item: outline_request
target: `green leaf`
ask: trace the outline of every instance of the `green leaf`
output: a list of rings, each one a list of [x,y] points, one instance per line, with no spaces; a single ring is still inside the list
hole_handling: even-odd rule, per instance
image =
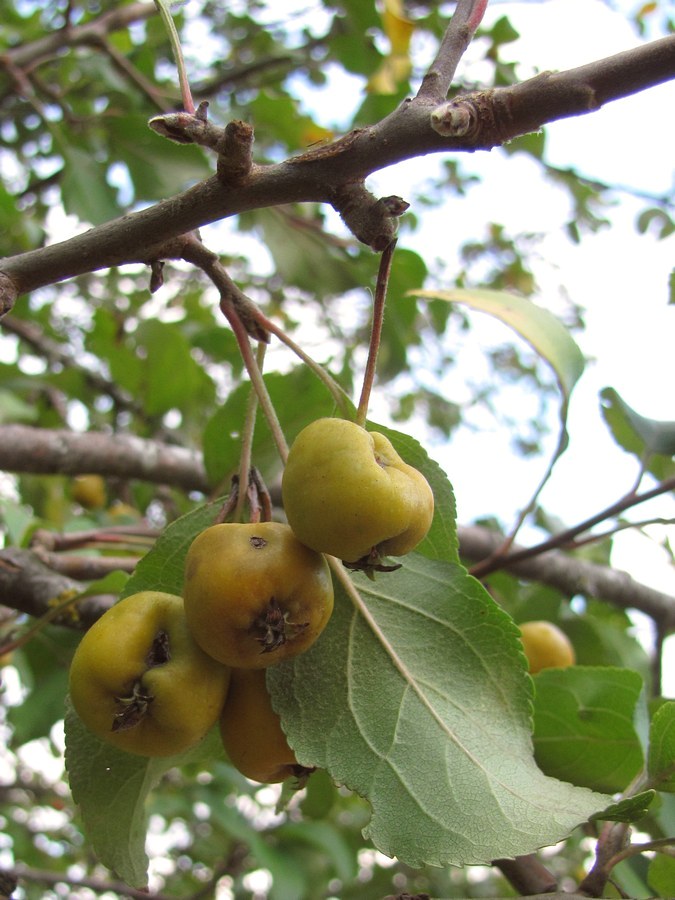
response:
[[[650,861],[647,878],[648,884],[661,897],[675,897],[675,857],[663,854],[660,854]]]
[[[286,845],[276,846],[267,840],[265,836],[235,808],[225,803],[214,803],[210,795],[207,802],[211,809],[211,820],[227,834],[231,836],[239,843],[247,846],[251,856],[259,867],[269,870],[273,878],[273,891],[269,896],[275,900],[294,900],[308,895],[307,870],[295,860],[289,857]]]
[[[79,805],[89,843],[101,862],[132,886],[138,888],[146,887],[148,859],[144,849],[147,826],[145,803],[149,790],[160,774],[153,771],[155,763],[143,757],[123,753],[103,743],[87,730],[68,702],[65,720],[66,744],[65,760],[74,801]]]
[[[108,127],[110,154],[124,161],[134,186],[135,200],[161,200],[178,192],[191,183],[209,177],[214,171],[201,148],[193,145],[178,145],[162,138],[148,128],[146,114],[133,114],[115,118]]]
[[[624,799],[615,804],[610,805],[607,809],[591,817],[592,820],[613,821],[630,823],[641,820],[648,812],[651,804],[657,795],[655,791],[651,790]]]
[[[387,296],[387,308],[383,324],[381,343],[378,356],[378,378],[383,379],[392,378],[407,366],[407,356],[411,346],[420,342],[417,304],[411,295],[413,290],[421,287],[427,275],[427,267],[423,259],[416,253],[405,248],[397,249],[393,256]]]
[[[0,389],[0,424],[11,423],[36,422],[38,416],[38,412],[34,404],[30,404],[25,402],[13,393],[6,390]]]
[[[671,700],[662,704],[655,713],[652,720],[650,734],[648,765],[649,774],[653,784],[658,790],[675,793],[675,701]]]
[[[116,570],[108,573],[103,577],[87,584],[86,588],[82,592],[78,594],[78,598],[82,598],[99,595],[110,594],[121,594],[124,590],[126,584],[130,576],[125,572],[121,570]]]
[[[427,290],[411,292],[414,296],[435,300],[444,300],[451,303],[460,303],[473,309],[487,313],[499,319],[511,328],[530,344],[533,348],[554,370],[563,396],[565,409],[571,392],[584,370],[584,357],[564,325],[549,311],[536,305],[526,298],[501,291],[473,289],[469,290],[456,289],[449,291]]]
[[[17,502],[7,497],[0,497],[0,521],[6,529],[6,544],[16,546],[22,546],[24,538],[29,529],[35,521],[33,510],[28,506]]]
[[[58,148],[64,159],[63,175],[60,182],[64,207],[68,213],[76,215],[81,221],[96,225],[106,222],[120,215],[121,210],[117,202],[115,192],[106,181],[106,167],[95,159],[93,153],[87,152],[64,142]]]
[[[66,748],[65,761],[74,802],[78,804],[89,843],[99,860],[132,887],[141,888],[146,887],[148,861],[145,846],[148,818],[146,803],[149,793],[165,772],[174,767],[198,759],[214,757],[219,745],[217,736],[209,735],[196,747],[177,757],[152,759],[123,752],[99,740],[83,724],[67,699],[65,721]]]
[[[665,210],[658,207],[654,207],[643,211],[638,217],[636,225],[637,229],[640,234],[644,234],[648,231],[652,231],[656,235],[658,239],[665,239],[675,232],[675,223]]]
[[[12,741],[14,746],[19,746],[34,740],[48,736],[53,725],[63,717],[63,700],[68,684],[68,670],[63,660],[69,660],[80,638],[78,633],[70,629],[48,625],[35,635],[14,655],[13,660],[19,671],[23,687],[27,692],[22,703],[8,708],[7,719],[12,728]]]
[[[534,746],[537,763],[549,775],[600,791],[613,792],[625,789],[644,764],[642,748],[635,726],[635,715],[643,684],[639,674],[626,669],[574,666],[569,668],[543,670],[535,676]]]
[[[307,223],[308,227],[301,227],[280,210],[272,208],[249,213],[247,217],[259,226],[265,244],[273,256],[276,275],[287,284],[295,285],[320,297],[343,294],[352,289],[362,287],[361,282],[354,270],[354,264],[344,249],[333,246],[312,220]]]
[[[215,393],[212,382],[192,356],[190,344],[174,325],[154,320],[143,322],[136,331],[136,338],[144,347],[147,354],[142,370],[142,389],[145,395],[144,406],[150,415],[160,415],[173,408],[182,409],[196,403],[209,404]]]
[[[457,289],[450,291],[425,290],[412,292],[413,296],[450,302],[459,302],[474,309],[488,313],[504,322],[532,346],[536,353],[551,366],[556,376],[562,396],[559,417],[560,424],[557,444],[548,466],[531,499],[521,512],[521,523],[534,506],[538,496],[550,477],[555,464],[568,445],[567,418],[570,395],[584,368],[584,357],[568,331],[558,319],[547,310],[537,306],[524,297],[502,291],[473,289],[469,290]]]
[[[287,839],[298,843],[316,847],[320,851],[322,858],[331,864],[336,877],[347,883],[357,875],[356,859],[344,835],[337,826],[328,822],[314,821],[288,821],[281,826],[278,833],[280,838]]]
[[[320,638],[306,654],[268,670],[267,681],[291,743],[301,764],[326,768],[335,780],[369,800],[373,813],[366,834],[380,851],[412,866],[484,864],[498,857],[520,855],[562,839],[577,825],[608,804],[610,798],[546,777],[535,765],[530,733],[531,691],[516,627],[477,581],[460,568],[411,553],[398,571],[377,577],[374,583],[360,575],[353,577],[364,607],[358,610],[338,586],[334,616]]]
[[[150,550],[139,562],[126,584],[122,593],[122,598],[144,590],[153,590],[182,595],[184,576],[184,562],[187,551],[193,539],[199,532],[212,525],[222,505],[222,500],[216,500],[189,513],[174,521],[161,535]]]
[[[601,391],[602,411],[605,419],[618,443],[625,449],[642,457],[648,454],[659,454],[671,457],[675,454],[675,421],[661,421],[643,417],[632,409],[620,396],[616,390],[608,387]]]
[[[285,374],[271,373],[265,376],[265,382],[282,428],[290,443],[299,431],[315,419],[335,413],[335,401],[325,385],[305,366],[300,366]],[[204,461],[209,478],[214,483],[219,483],[224,477],[238,469],[241,447],[241,428],[244,422],[250,387],[246,382],[234,391],[208,422],[204,430],[203,441]],[[259,409],[253,445],[253,462],[266,476],[271,477],[280,471],[281,463],[268,426]]]

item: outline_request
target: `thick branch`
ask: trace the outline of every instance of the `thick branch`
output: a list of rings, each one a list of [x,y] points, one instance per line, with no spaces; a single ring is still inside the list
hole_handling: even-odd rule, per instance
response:
[[[569,598],[579,594],[603,600],[623,609],[638,609],[647,614],[670,631],[675,630],[675,598],[637,582],[626,572],[572,557],[557,551],[552,551],[503,568],[525,579],[546,584],[559,590]],[[477,526],[459,527],[460,551],[463,558],[471,562],[477,562],[490,556],[503,543],[503,536]],[[524,548],[513,546],[513,553]]]
[[[79,434],[63,430],[53,431],[18,425],[0,425],[0,469],[13,472],[77,474],[89,472],[168,484],[185,490],[208,491],[209,486],[202,458],[198,452],[135,437],[91,432]],[[624,572],[572,557],[558,551],[551,551],[505,568],[522,578],[550,585],[570,597],[580,594],[593,597],[624,609],[639,609],[654,619],[662,629],[675,630],[675,598],[641,584]],[[478,562],[490,556],[503,543],[503,536],[479,526],[460,526],[458,530],[462,557],[468,562]],[[514,553],[522,548],[514,547]]]
[[[0,468],[6,471],[72,475],[86,473],[140,479],[154,483],[166,484],[186,490],[208,491],[209,486],[201,456],[192,451],[129,435],[72,432],[65,430],[51,430],[19,425],[0,426]]]
[[[443,118],[436,103],[424,98],[406,100],[396,111],[373,127],[355,130],[337,141],[273,166],[257,166],[235,186],[224,186],[215,176],[156,206],[122,217],[61,243],[6,259],[0,270],[0,312],[10,310],[17,296],[55,282],[97,269],[146,260],[154,246],[204,225],[244,211],[295,202],[333,202],[344,184],[364,179],[373,172],[403,160],[430,153],[491,148],[557,119],[590,112],[605,103],[675,78],[675,35],[565,73],[540,75],[518,85],[463,96],[450,103],[459,108],[464,130],[460,133],[443,131]]]
[[[81,583],[55,571],[44,564],[35,552],[14,547],[10,547],[0,550],[0,596],[8,607],[38,618],[48,612],[56,601],[68,595],[74,596],[82,592],[83,587]],[[77,605],[78,616],[77,625],[84,628],[97,619],[112,603],[115,598],[108,595],[83,598]],[[74,626],[75,620],[68,616],[68,624]]]

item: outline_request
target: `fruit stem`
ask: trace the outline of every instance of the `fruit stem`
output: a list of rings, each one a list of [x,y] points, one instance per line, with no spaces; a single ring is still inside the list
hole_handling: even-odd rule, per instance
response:
[[[220,307],[227,319],[235,335],[244,364],[261,408],[266,418],[282,462],[286,462],[288,454],[288,446],[255,356],[253,353],[247,332],[234,306],[228,297],[222,297]],[[244,483],[248,483],[248,475]]]
[[[337,406],[344,417],[352,420],[354,416],[354,407],[348,395],[333,377],[318,363],[310,356],[289,336],[284,332],[282,328],[264,315],[260,310],[256,309],[255,318],[263,328],[273,334],[307,365],[314,374],[321,380],[333,397]]]
[[[234,522],[242,521],[243,512],[248,493],[247,488],[249,483],[252,454],[252,448],[258,404],[258,396],[256,390],[252,387],[248,397],[247,406],[242,434],[239,470],[239,487],[234,515]],[[263,371],[266,348],[266,344],[259,342],[256,353],[256,360],[259,370]]]
[[[380,260],[373,306],[370,342],[362,389],[355,420],[358,425],[364,428],[367,419],[370,396],[374,381],[378,354],[381,338],[387,289],[396,240],[394,238],[383,251]]]
[[[166,0],[155,0],[155,4],[168,34],[170,44],[177,67],[182,99],[185,112],[195,114],[195,108],[189,83],[179,35]]]

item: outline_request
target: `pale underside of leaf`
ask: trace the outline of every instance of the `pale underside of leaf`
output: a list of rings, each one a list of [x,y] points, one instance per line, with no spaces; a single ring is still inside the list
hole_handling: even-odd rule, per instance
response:
[[[300,763],[325,767],[335,779],[369,800],[373,810],[367,834],[379,850],[412,866],[485,864],[496,858],[520,855],[562,839],[576,826],[610,802],[607,797],[544,776],[534,762],[530,730],[531,688],[513,624],[475,580],[458,567],[414,556],[407,559],[404,568],[373,583],[355,578],[368,618],[341,593],[328,631],[308,654],[267,674],[272,693]]]
[[[443,300],[452,303],[459,303],[470,308],[487,313],[503,322],[530,344],[537,354],[549,364],[555,372],[566,406],[572,390],[584,370],[584,357],[566,327],[548,310],[538,306],[526,298],[503,291],[483,289],[457,289],[448,291],[436,290],[424,290],[411,292],[414,296],[427,299]]]

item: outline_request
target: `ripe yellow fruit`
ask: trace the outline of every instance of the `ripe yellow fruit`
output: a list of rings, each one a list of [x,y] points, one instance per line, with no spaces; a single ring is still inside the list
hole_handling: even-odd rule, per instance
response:
[[[521,639],[528,662],[530,674],[534,674],[545,668],[564,668],[575,664],[576,659],[573,647],[568,637],[562,630],[552,623],[547,621],[531,621],[520,624]]]
[[[293,776],[298,776],[307,771],[299,765],[282,729],[279,716],[275,713],[265,684],[266,674],[264,669],[234,670],[232,674],[230,687],[220,721],[221,736],[225,750],[232,764],[243,774],[252,780],[264,783],[277,783]]]
[[[263,668],[301,653],[310,647],[322,632],[332,613],[334,597],[330,572],[325,558],[299,542],[287,525],[267,522],[255,524],[228,523],[212,526],[198,535],[189,548],[185,565],[184,602],[188,627],[203,650],[224,664],[238,668]]]
[[[106,505],[107,499],[106,487],[104,479],[100,475],[94,474],[88,474],[75,477],[72,482],[71,493],[72,499],[86,509],[93,510],[102,508]]]
[[[433,519],[434,497],[428,482],[418,470],[404,462],[386,437],[376,432],[370,432],[350,421],[334,418],[323,418],[312,423],[300,432],[290,450],[282,481],[283,504],[289,524],[300,541],[315,550],[335,556],[349,563],[376,561],[384,555],[400,556],[410,552],[426,535]]]
[[[85,725],[100,738],[122,750],[148,757],[171,756],[182,752],[199,742],[217,721],[225,699],[230,677],[229,670],[204,653],[191,636],[187,626],[181,597],[154,591],[143,591],[125,598],[109,609],[84,635],[73,657],[69,677],[70,695],[75,710]]]

